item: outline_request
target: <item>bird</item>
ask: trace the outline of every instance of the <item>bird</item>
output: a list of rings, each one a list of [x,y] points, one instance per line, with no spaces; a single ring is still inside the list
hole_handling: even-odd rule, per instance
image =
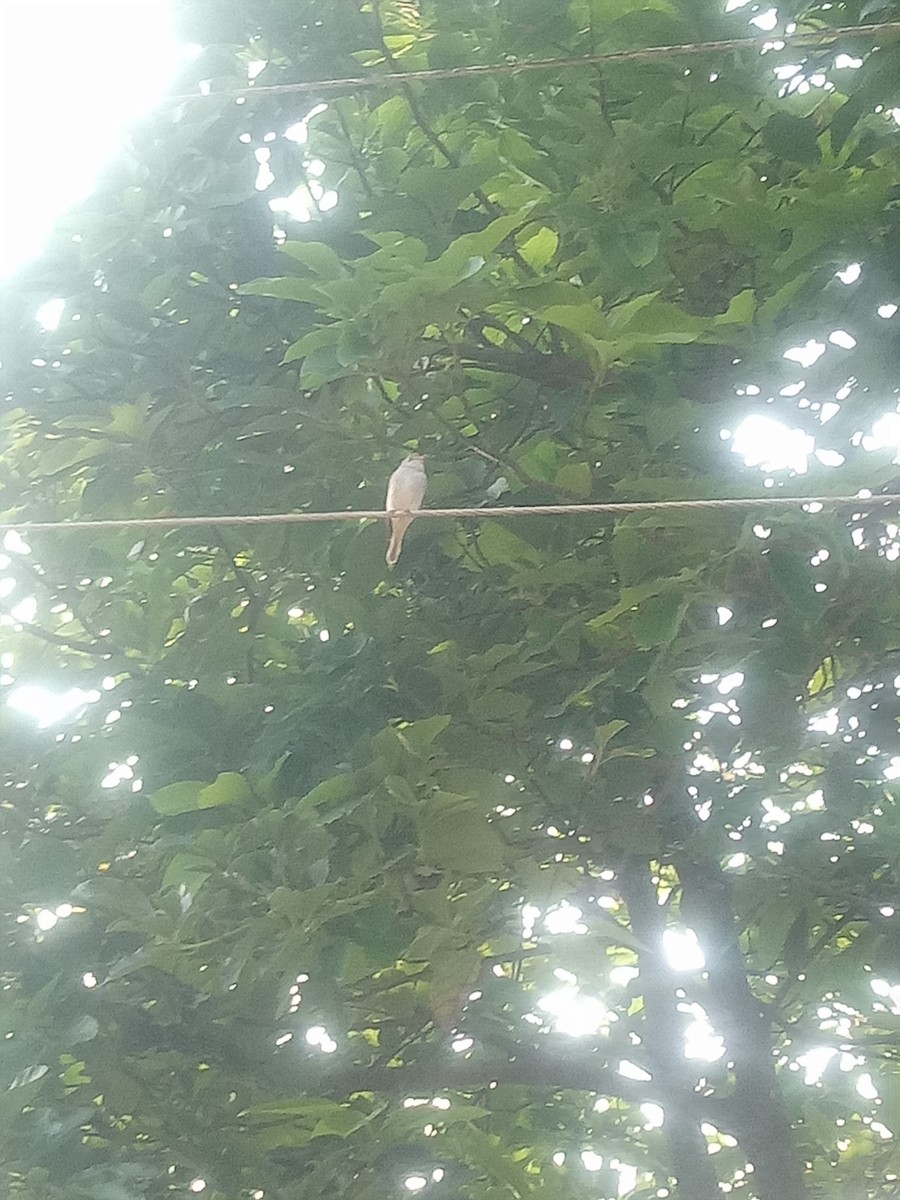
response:
[[[409,510],[413,511],[421,508],[427,487],[427,479],[425,471],[425,454],[412,453],[406,456],[390,477],[388,485],[385,506],[387,513]],[[389,517],[390,539],[386,555],[386,563],[392,567],[399,559],[405,534],[414,519],[412,515]]]

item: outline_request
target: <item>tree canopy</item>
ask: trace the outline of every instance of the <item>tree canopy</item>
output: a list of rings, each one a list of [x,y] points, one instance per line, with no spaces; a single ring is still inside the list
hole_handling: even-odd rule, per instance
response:
[[[417,521],[392,572],[379,522],[8,534],[0,564],[2,803],[0,821],[2,1185],[15,1200],[149,1200],[200,1192],[217,1200],[373,1200],[421,1192],[433,1200],[870,1198],[897,1195],[900,1058],[898,515],[894,509],[766,508],[766,496],[897,492],[900,40],[893,31],[827,39],[829,29],[900,18],[896,3],[793,4],[760,18],[767,45],[573,63],[619,52],[749,37],[748,12],[687,0],[178,0],[180,36],[199,48],[172,96],[138,124],[90,198],[63,217],[44,256],[3,286],[0,519],[11,522],[380,509],[388,475],[410,449],[427,453],[432,507],[760,497],[760,508]],[[491,64],[496,71],[418,80],[382,76]],[[741,428],[755,431],[757,452],[739,456]],[[552,56],[559,68],[511,69]]]

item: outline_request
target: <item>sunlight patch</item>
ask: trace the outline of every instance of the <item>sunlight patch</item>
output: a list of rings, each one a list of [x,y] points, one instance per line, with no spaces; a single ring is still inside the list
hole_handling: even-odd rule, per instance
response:
[[[796,362],[805,368],[812,366],[826,352],[826,345],[814,339],[810,339],[802,346],[792,347],[783,353],[783,358]]]
[[[40,728],[46,728],[61,721],[101,698],[101,693],[98,689],[85,690],[75,687],[63,693],[54,693],[44,688],[32,685],[24,685],[15,689],[9,696],[8,705],[16,711],[34,718]]]
[[[693,971],[702,969],[705,965],[705,957],[699,943],[696,933],[690,928],[682,929],[667,929],[663,934],[663,947],[666,958],[669,963],[675,970],[684,971]]]
[[[815,448],[815,441],[812,436],[797,428],[792,429],[771,417],[760,414],[753,414],[743,420],[733,435],[731,450],[741,456],[747,466],[756,466],[767,472],[789,469],[799,474],[806,474],[808,461]]]
[[[874,423],[871,434],[862,437],[862,446],[867,451],[896,448],[900,455],[900,412],[887,413]]]

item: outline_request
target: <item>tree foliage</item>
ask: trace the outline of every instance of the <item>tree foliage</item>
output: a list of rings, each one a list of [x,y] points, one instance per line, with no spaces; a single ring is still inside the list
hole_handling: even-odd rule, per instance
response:
[[[900,1165],[889,1108],[898,1086],[898,599],[895,519],[861,502],[859,513],[703,511],[417,523],[393,574],[384,567],[384,532],[374,522],[140,532],[55,532],[8,540],[3,565],[3,794],[0,883],[4,916],[2,1102],[4,1187],[19,1200],[158,1200],[205,1180],[207,1196],[374,1199],[422,1189],[440,1198],[719,1197],[720,1187],[763,1200],[895,1196]],[[181,34],[202,48],[177,88],[212,94],[167,102],[139,124],[91,198],[64,217],[44,257],[5,286],[0,348],[6,394],[0,500],[6,521],[379,508],[389,472],[410,447],[428,452],[432,505],[698,498],[769,494],[728,445],[742,419],[778,418],[816,439],[807,474],[772,467],[765,482],[776,495],[890,490],[897,468],[872,431],[896,399],[900,168],[896,151],[900,47],[891,37],[441,80],[314,95],[256,91],[265,85],[686,43],[745,35],[747,16],[690,0],[382,0],[180,0]],[[804,30],[890,19],[897,7],[840,4],[780,11]],[[67,695],[69,717],[40,727],[15,707],[34,686]],[[812,366],[782,354],[842,330]],[[58,329],[41,329],[34,313],[55,296],[66,303]],[[863,271],[850,285],[835,275],[854,261]]]

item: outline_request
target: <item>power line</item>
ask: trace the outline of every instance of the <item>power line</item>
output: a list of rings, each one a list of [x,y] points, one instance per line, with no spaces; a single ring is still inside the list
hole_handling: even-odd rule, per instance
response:
[[[839,39],[852,39],[869,36],[900,36],[900,21],[876,24],[846,27],[831,30],[799,31],[767,37],[737,38],[695,43],[650,47],[568,58],[533,59],[403,72],[393,72],[335,79],[311,80],[287,84],[248,86],[243,88],[175,95],[167,98],[172,104],[204,99],[247,99],[254,96],[293,94],[319,95],[347,90],[369,89],[397,83],[430,82],[442,80],[518,74],[533,71],[566,69],[594,65],[663,59],[754,48],[760,50],[788,45],[817,47]]]
[[[418,519],[450,519],[539,516],[605,515],[611,516],[672,511],[734,510],[804,507],[811,513],[827,509],[849,508],[861,512],[880,506],[900,505],[900,494],[883,494],[872,496],[826,496],[810,497],[764,496],[753,498],[734,498],[569,504],[523,505],[465,508],[421,509],[412,514]],[[347,522],[386,518],[392,515],[407,515],[407,510],[342,510],[344,511],[232,515],[176,516],[46,521],[0,522],[0,533],[13,532],[20,534],[50,531],[153,529]]]

